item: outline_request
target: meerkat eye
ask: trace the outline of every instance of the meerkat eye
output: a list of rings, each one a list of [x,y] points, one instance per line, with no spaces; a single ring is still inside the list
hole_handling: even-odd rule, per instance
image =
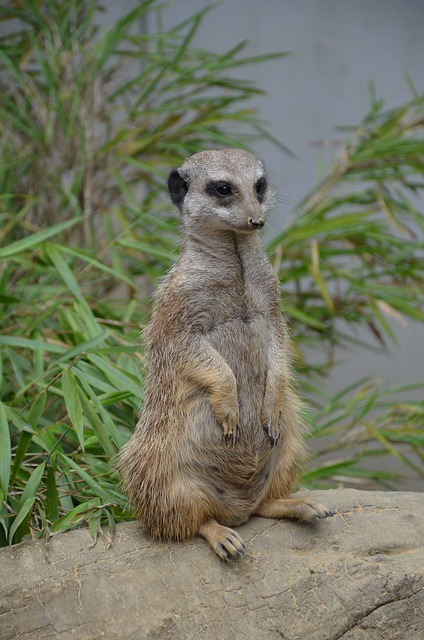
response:
[[[232,193],[231,185],[225,182],[218,182],[214,184],[214,189],[216,193],[216,194],[223,197],[230,196]]]
[[[267,182],[265,177],[261,177],[256,183],[255,188],[257,196],[260,200],[264,197],[267,187]]]

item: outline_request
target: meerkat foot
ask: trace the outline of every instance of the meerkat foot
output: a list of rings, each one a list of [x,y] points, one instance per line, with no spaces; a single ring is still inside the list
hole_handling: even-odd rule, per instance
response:
[[[257,516],[272,518],[285,518],[309,521],[335,516],[335,510],[329,509],[323,505],[311,502],[304,499],[275,499],[264,503],[260,505],[256,512]]]
[[[245,544],[237,532],[227,527],[220,525],[214,520],[210,520],[201,527],[199,533],[210,545],[215,552],[222,560],[229,561],[231,557],[239,558],[245,555],[246,551]]]

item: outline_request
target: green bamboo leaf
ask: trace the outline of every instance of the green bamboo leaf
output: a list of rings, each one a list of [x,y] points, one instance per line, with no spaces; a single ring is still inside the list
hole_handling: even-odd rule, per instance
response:
[[[114,442],[116,447],[119,449],[125,444],[126,439],[123,433],[116,427],[115,423],[110,414],[102,404],[108,400],[103,397],[101,402],[100,400],[86,380],[80,377],[79,379],[84,389],[93,403],[93,406],[98,415],[99,425],[96,420],[98,435],[104,432],[104,438],[108,445],[106,450],[113,456],[115,453],[113,445],[109,445],[110,439]],[[117,402],[115,395],[114,402]]]
[[[75,462],[64,454],[60,453],[59,456],[67,465],[75,471],[82,480],[88,485],[98,498],[114,504],[116,503],[116,495],[109,492],[104,488]]]
[[[384,195],[383,190],[378,190],[377,193],[378,200],[380,204],[382,209],[386,214],[395,227],[399,230],[400,233],[409,238],[411,237],[411,233],[410,229],[405,226],[397,217],[395,213],[392,199]]]
[[[29,425],[27,420],[22,416],[20,412],[10,406],[3,404],[8,420],[14,424],[18,430],[23,431],[28,430],[32,430],[31,426]]]
[[[5,346],[18,347],[25,348],[33,350],[41,349],[53,353],[62,353],[66,351],[66,347],[55,344],[51,344],[47,342],[36,339],[32,339],[16,336],[0,335],[0,346]]]
[[[0,117],[2,121],[8,122],[19,131],[25,134],[30,138],[39,138],[39,131],[34,127],[34,123],[29,120],[28,119],[25,114],[17,114],[16,110],[12,110],[13,106],[12,109],[6,109],[0,108]],[[4,101],[6,105],[8,101]]]
[[[319,246],[318,242],[314,239],[311,243],[311,257],[310,272],[321,292],[322,296],[325,301],[330,312],[334,314],[334,305],[331,297],[329,293],[328,288],[323,275],[320,267]]]
[[[31,497],[26,500],[20,507],[12,524],[9,531],[9,544],[12,544],[15,534],[21,525],[25,524],[29,518],[33,508],[35,501],[35,497]],[[19,543],[19,540],[15,541]]]
[[[90,513],[93,509],[97,509],[99,505],[99,499],[92,499],[81,503],[72,509],[65,515],[54,522],[51,527],[51,533],[63,533],[76,526],[83,520],[86,514]]]
[[[114,269],[79,250],[68,247],[61,246],[60,249],[63,252],[78,258],[86,262],[94,267],[111,275],[117,279],[125,282],[133,288],[135,288],[135,284],[132,278],[118,270]]]
[[[68,350],[63,352],[63,355],[59,359],[60,362],[68,362],[73,360],[77,357],[95,350],[97,352],[100,346],[104,344],[111,335],[109,331],[105,331],[105,332],[94,337],[89,340],[78,343],[77,345]]]
[[[372,393],[370,393],[368,399],[367,397],[365,404],[361,408],[358,414],[357,418],[357,422],[360,422],[374,407],[379,394],[379,390],[375,389]]]
[[[0,249],[0,260],[3,259],[9,258],[25,251],[36,249],[48,239],[63,232],[79,223],[82,219],[82,217],[78,217],[67,221],[55,224],[42,231],[34,233],[27,237],[17,241],[4,248]]]
[[[333,476],[341,473],[346,474],[352,467],[356,463],[356,459],[348,459],[341,462],[330,463],[326,463],[319,467],[310,471],[308,471],[303,475],[303,480],[307,482],[314,480],[325,478],[330,478]]]
[[[322,330],[326,328],[326,324],[310,315],[300,309],[293,306],[287,303],[287,300],[283,300],[283,310],[285,314],[307,325],[317,329]]]
[[[107,509],[106,512],[107,517],[108,521],[108,529],[109,533],[113,536],[116,532],[116,521],[113,516],[109,509]]]
[[[388,452],[392,456],[401,462],[409,466],[419,475],[424,476],[424,470],[422,470],[410,460],[404,455],[399,451],[396,448],[389,440],[386,433],[383,432],[378,429],[371,423],[366,423],[366,427],[371,436],[376,440],[382,443],[384,447]]]
[[[62,376],[62,389],[66,408],[71,422],[76,432],[81,447],[83,451],[85,450],[84,435],[83,414],[78,387],[73,372],[69,369],[64,369]]]
[[[145,0],[133,10],[115,23],[115,25],[101,37],[96,41],[94,49],[95,53],[94,59],[92,63],[91,72],[96,73],[103,68],[112,54],[116,52],[118,45],[125,41],[127,32],[131,26],[140,16],[149,11],[155,0]]]
[[[18,443],[13,461],[13,465],[11,471],[10,483],[13,483],[19,470],[20,469],[31,442],[33,438],[33,434],[31,431],[23,430],[19,437]]]
[[[387,438],[389,438],[394,442],[398,442],[408,444],[418,448],[424,448],[424,434],[417,432],[409,432],[395,431],[388,429],[381,429],[380,433]],[[423,476],[423,470],[419,469],[419,475]],[[418,471],[417,467],[414,471]],[[410,460],[407,464],[410,464]]]
[[[424,406],[421,406],[408,403],[400,403],[399,408],[407,411],[413,414],[424,417]]]
[[[94,354],[89,354],[87,357],[109,380],[117,389],[132,392],[134,396],[138,397],[140,393],[140,387],[138,381],[135,377],[124,372],[117,367],[113,366],[106,358],[102,358]]]
[[[20,302],[20,299],[16,297],[7,295],[0,293],[0,304],[8,305],[16,304]]]
[[[82,375],[89,383],[93,388],[97,389],[103,393],[112,394],[116,392],[116,386],[115,386],[107,381],[102,374],[101,370],[94,366],[86,362],[81,361],[76,365],[74,365],[75,374],[79,373],[77,374],[80,380]],[[81,372],[81,376],[79,375]]]
[[[95,433],[98,440],[104,451],[109,457],[111,460],[116,454],[116,449],[113,445],[102,421],[97,414],[95,410],[83,392],[80,389],[80,398],[86,419],[93,432]]]
[[[52,262],[64,282],[75,298],[81,302],[85,303],[81,290],[75,278],[61,254],[60,247],[57,245],[51,243],[47,243],[45,247],[46,253]]]
[[[10,522],[8,517],[6,517],[5,510],[4,506],[0,508],[0,547],[7,546],[8,542],[8,530]],[[1,497],[1,489],[0,491],[0,499]]]
[[[142,254],[143,255],[161,259],[165,263],[166,267],[172,266],[175,261],[178,254],[165,251],[155,246],[150,245],[144,242],[119,238],[116,244],[125,248],[132,249]]]
[[[393,342],[397,342],[397,338],[390,325],[385,318],[379,306],[379,301],[370,300],[369,303],[370,308],[386,334],[391,338]]]
[[[47,392],[43,391],[36,397],[32,403],[28,416],[28,421],[35,431],[37,429],[46,404],[47,396]]]
[[[41,462],[34,470],[30,476],[26,484],[18,504],[18,510],[29,498],[35,498],[42,479],[45,467],[45,462]]]
[[[47,472],[47,478],[46,482],[47,494],[46,504],[47,508],[47,518],[50,523],[55,523],[59,518],[59,507],[58,490],[56,480],[55,472],[53,467],[49,466]]]
[[[102,510],[98,509],[92,513],[88,519],[88,526],[91,537],[96,540],[98,535],[101,530],[101,526]]]
[[[0,402],[0,489],[3,496],[6,496],[8,491],[11,472],[11,445],[8,421],[7,419],[6,410],[2,402]]]
[[[83,336],[87,336],[90,340],[96,338],[97,336],[104,335],[106,332],[97,322],[93,314],[93,312],[86,300],[82,298],[74,303],[75,314],[78,322],[80,331]]]
[[[137,199],[122,175],[114,166],[110,165],[108,168],[111,174],[114,178],[122,193],[125,197],[129,204],[137,211],[139,207],[139,203]]]

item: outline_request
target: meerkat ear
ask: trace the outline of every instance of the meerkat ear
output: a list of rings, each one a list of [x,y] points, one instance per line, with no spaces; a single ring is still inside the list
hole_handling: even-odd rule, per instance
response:
[[[168,188],[172,202],[177,206],[181,208],[186,194],[188,190],[188,181],[187,176],[183,176],[178,170],[173,170],[170,174],[168,180]]]

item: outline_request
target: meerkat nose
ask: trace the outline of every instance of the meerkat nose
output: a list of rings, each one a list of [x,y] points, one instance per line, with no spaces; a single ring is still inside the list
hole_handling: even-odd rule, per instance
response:
[[[264,226],[265,222],[264,218],[255,219],[249,216],[248,221],[248,226],[252,229],[260,229]]]

